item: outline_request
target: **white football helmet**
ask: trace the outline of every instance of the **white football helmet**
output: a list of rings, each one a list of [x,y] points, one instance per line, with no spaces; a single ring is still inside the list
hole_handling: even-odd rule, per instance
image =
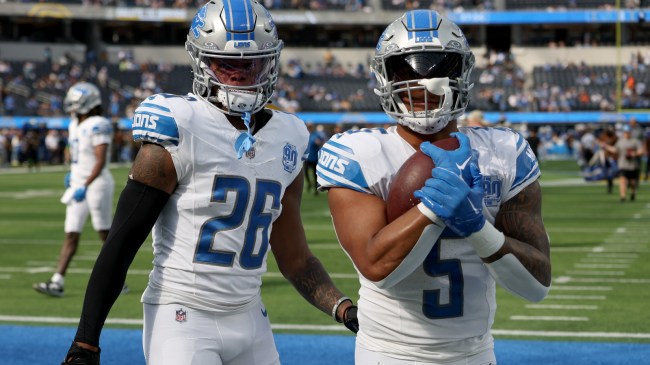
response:
[[[189,53],[192,61],[194,93],[229,115],[241,115],[246,112],[254,113],[262,109],[272,96],[278,79],[279,57],[283,44],[278,38],[277,30],[269,12],[255,0],[211,0],[198,10],[192,21],[186,43],[186,49]]]
[[[371,66],[377,81],[377,87],[374,91],[379,97],[383,110],[399,123],[421,134],[431,134],[436,133],[446,126],[448,122],[462,115],[469,102],[469,91],[473,86],[469,79],[475,60],[464,34],[457,25],[433,10],[415,10],[407,12],[388,26],[379,39]],[[435,99],[439,100],[436,106]]]
[[[101,95],[99,89],[93,84],[86,82],[78,82],[69,88],[64,99],[63,104],[64,111],[69,114],[84,115],[86,114],[94,108],[102,104]]]

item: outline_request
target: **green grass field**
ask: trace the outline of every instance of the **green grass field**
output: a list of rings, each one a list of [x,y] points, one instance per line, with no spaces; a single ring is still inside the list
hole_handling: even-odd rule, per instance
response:
[[[546,226],[551,239],[553,272],[553,286],[548,298],[537,304],[526,303],[499,288],[497,316],[494,327],[496,337],[507,338],[616,341],[650,343],[650,264],[650,193],[647,184],[642,185],[636,202],[619,203],[617,192],[608,196],[602,183],[582,183],[574,161],[547,161],[542,164],[543,208]],[[53,324],[74,326],[78,318],[89,273],[100,248],[100,241],[88,222],[83,233],[81,246],[66,277],[66,290],[64,298],[48,298],[31,289],[34,282],[47,280],[53,271],[63,239],[64,207],[58,200],[63,191],[63,168],[54,170],[30,173],[0,172],[0,281],[2,288],[0,299],[0,322],[39,325]],[[332,275],[336,284],[353,298],[357,297],[358,282],[350,261],[337,244],[331,225],[325,195],[304,194],[303,218],[311,248]],[[307,304],[280,275],[270,256],[269,272],[264,278],[263,297],[276,331],[305,332],[330,331],[338,326],[328,317]],[[138,327],[142,309],[139,298],[146,285],[152,258],[150,240],[143,245],[130,270],[127,280],[132,292],[120,297],[113,308],[107,326],[125,326]],[[127,175],[127,168],[113,168],[116,181],[116,202]],[[288,325],[306,325],[296,328]]]

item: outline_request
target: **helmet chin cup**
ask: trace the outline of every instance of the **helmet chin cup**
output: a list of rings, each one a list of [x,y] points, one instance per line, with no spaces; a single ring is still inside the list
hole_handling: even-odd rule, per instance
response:
[[[437,133],[445,127],[446,127],[449,122],[452,118],[451,115],[442,116],[437,118],[433,117],[418,117],[417,115],[425,112],[420,112],[416,113],[413,113],[417,116],[413,117],[399,117],[396,119],[397,123],[407,127],[417,133],[427,135]]]
[[[246,112],[253,112],[261,106],[263,102],[263,98],[261,94],[255,92],[235,91],[227,91],[220,88],[217,93],[217,101],[228,110],[238,114]]]

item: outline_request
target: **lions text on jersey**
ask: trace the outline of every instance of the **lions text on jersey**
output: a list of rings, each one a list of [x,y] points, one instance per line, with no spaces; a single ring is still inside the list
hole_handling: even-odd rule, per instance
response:
[[[157,94],[140,103],[133,119],[133,136],[135,141],[146,141],[162,145],[171,155],[179,183],[153,228],[154,265],[143,299],[143,303],[156,304],[184,303],[197,309],[234,312],[246,310],[256,303],[260,293],[261,277],[265,270],[272,224],[282,211],[281,200],[286,189],[300,173],[307,146],[308,133],[303,121],[290,114],[274,111],[270,121],[255,134],[256,143],[240,160],[233,146],[241,132],[232,126],[224,114],[192,94],[185,95]]]
[[[471,245],[447,229],[443,233],[420,267],[398,284],[388,289],[380,289],[360,274],[360,288],[359,314],[360,331],[357,338],[357,345],[372,351],[380,351],[398,359],[414,359],[418,361],[451,363],[472,354],[479,354],[494,347],[490,332],[496,308],[495,282]],[[395,126],[346,132],[335,136],[321,148],[318,167],[318,182],[324,188],[340,187],[374,195],[386,200],[392,179],[400,167],[415,151],[412,147],[397,134]],[[509,129],[488,128],[459,128],[470,139],[472,148],[479,152],[479,167],[483,176],[484,197],[483,214],[493,224],[501,203],[511,198],[539,177],[540,171],[534,155],[521,135]]]

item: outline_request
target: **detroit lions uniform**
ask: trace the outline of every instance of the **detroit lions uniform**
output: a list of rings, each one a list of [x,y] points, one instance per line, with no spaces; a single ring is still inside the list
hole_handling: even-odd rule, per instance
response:
[[[157,94],[140,103],[133,119],[133,140],[153,142],[163,146],[171,155],[177,175],[178,185],[155,223],[152,234],[154,253],[153,267],[142,301],[146,304],[160,305],[160,311],[176,311],[160,320],[184,322],[187,328],[194,327],[197,332],[219,337],[213,327],[206,328],[204,316],[226,314],[230,317],[251,313],[263,320],[264,335],[273,342],[269,324],[260,298],[261,278],[265,271],[272,225],[282,211],[281,200],[286,189],[300,173],[307,146],[308,133],[304,122],[291,114],[274,111],[270,121],[256,132],[254,148],[238,160],[234,144],[242,132],[232,126],[223,113],[192,94],[185,95]],[[257,346],[246,341],[256,337],[260,331],[246,323],[227,327],[224,338],[240,333],[232,346]],[[145,337],[156,333],[155,324],[145,323]],[[146,350],[151,355],[165,353],[164,349]],[[188,332],[188,336],[201,337],[198,333]],[[263,355],[277,358],[277,351],[273,354]],[[248,359],[249,364],[258,363]],[[145,308],[145,322],[148,315]]]
[[[493,340],[490,331],[496,309],[495,282],[472,246],[446,229],[420,267],[398,284],[388,289],[380,289],[360,274],[359,331],[357,338],[357,348],[383,353],[395,359],[414,359],[425,363],[464,364],[487,363],[494,361]],[[387,129],[381,128],[365,129],[336,135],[321,149],[318,167],[318,181],[322,188],[342,187],[377,196],[386,200],[392,179],[400,167],[416,150],[399,136],[394,126]],[[470,139],[472,148],[478,150],[484,190],[483,212],[487,220],[493,224],[500,205],[511,198],[539,177],[540,171],[534,155],[523,137],[512,130],[493,128],[459,128]]]
[[[96,231],[109,230],[112,220],[112,201],[114,193],[114,181],[108,166],[113,136],[112,124],[106,118],[99,116],[92,116],[79,123],[75,118],[71,121],[68,129],[69,133],[69,147],[71,164],[70,179],[70,185],[73,190],[83,186],[96,164],[95,147],[103,144],[107,144],[106,163],[100,173],[87,188],[86,197],[80,203],[72,200],[67,204],[65,226],[65,232],[81,232],[89,213],[90,213],[93,226]]]

